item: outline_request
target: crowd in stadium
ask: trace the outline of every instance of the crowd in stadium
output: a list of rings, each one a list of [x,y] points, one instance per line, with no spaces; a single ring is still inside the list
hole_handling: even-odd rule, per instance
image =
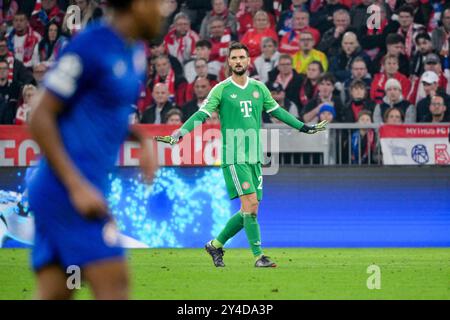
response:
[[[276,101],[287,110],[304,122],[311,123],[326,119],[331,122],[389,123],[450,122],[450,2],[441,0],[264,0],[162,0],[165,19],[161,37],[147,43],[148,71],[131,123],[178,124],[183,122],[199,108],[213,86],[230,75],[226,65],[227,49],[232,41],[240,41],[248,46],[252,62],[248,72],[251,76],[265,83]],[[27,124],[30,112],[30,100],[60,51],[80,29],[67,23],[72,17],[72,11],[66,12],[69,5],[78,5],[81,10],[81,29],[102,17],[106,6],[106,0],[2,0],[0,6],[0,124]],[[213,114],[208,123],[219,123],[218,114]],[[265,113],[264,122],[277,121]],[[368,12],[368,6],[377,5],[376,10]]]

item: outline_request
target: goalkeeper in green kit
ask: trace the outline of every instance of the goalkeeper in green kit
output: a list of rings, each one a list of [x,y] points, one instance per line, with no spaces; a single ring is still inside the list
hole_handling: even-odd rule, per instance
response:
[[[235,41],[229,48],[228,63],[232,75],[215,86],[210,92],[200,109],[188,119],[180,129],[170,136],[156,137],[158,141],[173,144],[177,143],[181,138],[207,119],[215,110],[219,113],[221,128],[223,149],[222,154],[222,167],[227,189],[231,199],[239,197],[241,204],[240,211],[231,217],[220,234],[205,245],[205,249],[212,258],[216,267],[224,267],[223,257],[224,253],[223,247],[228,240],[244,229],[253,254],[256,260],[255,267],[276,267],[276,264],[262,253],[260,230],[257,217],[259,203],[262,198],[262,149],[260,139],[260,131],[263,111],[296,129],[302,132],[310,134],[325,130],[326,120],[313,126],[307,126],[285,110],[274,100],[266,86],[259,81],[248,77],[246,72],[250,62],[248,47]]]

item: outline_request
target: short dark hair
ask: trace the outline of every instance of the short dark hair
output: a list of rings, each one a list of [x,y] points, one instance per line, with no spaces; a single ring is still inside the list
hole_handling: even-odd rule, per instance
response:
[[[249,50],[246,45],[243,44],[239,42],[234,42],[229,46],[228,53],[228,57],[230,57],[232,51],[234,50],[238,50],[242,49],[246,51],[247,55],[247,56],[251,56],[249,54]]]
[[[354,89],[355,88],[364,88],[367,92],[367,86],[365,82],[363,80],[359,79],[356,79],[352,81],[350,85],[350,90]]]
[[[290,60],[291,64],[293,61],[293,59],[291,55],[287,54],[280,54],[279,59],[280,60]]]
[[[133,1],[134,0],[107,0],[109,6],[116,9],[128,9]]]
[[[315,64],[318,65],[320,73],[323,73],[324,71],[324,69],[322,63],[319,61],[315,60],[311,62],[310,62],[308,66],[309,68],[309,65]]]
[[[425,32],[422,32],[418,34],[415,38],[416,45],[420,39],[425,39],[423,40],[431,41],[431,38],[429,34]]]
[[[336,83],[336,79],[332,73],[327,72],[323,74],[320,77],[318,82],[319,84],[326,81],[329,82],[330,82],[334,85]]]
[[[398,16],[401,12],[405,12],[410,14],[413,18],[414,16],[414,8],[411,6],[407,4],[404,5],[402,5],[397,11]]]
[[[197,41],[195,45],[195,48],[206,47],[210,49],[212,48],[211,42],[207,40],[202,39],[202,40]]]
[[[404,43],[405,41],[404,37],[403,36],[396,33],[391,33],[387,35],[386,40],[386,45],[391,45],[400,43]]]

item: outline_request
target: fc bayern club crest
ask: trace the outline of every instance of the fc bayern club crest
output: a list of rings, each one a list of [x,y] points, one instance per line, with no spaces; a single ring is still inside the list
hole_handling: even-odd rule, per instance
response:
[[[246,190],[250,188],[250,184],[248,182],[244,182],[242,185],[242,187],[245,191]]]
[[[258,91],[254,91],[253,93],[253,97],[256,99],[260,98],[259,97],[259,92]]]

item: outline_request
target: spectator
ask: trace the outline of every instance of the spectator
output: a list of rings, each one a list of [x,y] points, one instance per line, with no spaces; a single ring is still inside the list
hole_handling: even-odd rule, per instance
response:
[[[350,8],[351,26],[354,30],[360,30],[362,26],[366,25],[368,16],[368,8],[376,2],[375,0],[361,0],[360,3]]]
[[[166,55],[169,59],[170,64],[176,74],[180,76],[183,76],[183,68],[181,64],[178,60],[177,58],[170,54],[168,54],[162,38],[154,38],[156,39],[152,39],[149,43],[149,53],[151,58],[154,58],[162,55]]]
[[[34,79],[33,84],[38,87],[40,87],[44,79],[44,77],[49,68],[47,64],[45,63],[40,63],[33,67],[33,77]]]
[[[309,26],[309,13],[306,11],[302,11],[298,10],[294,11],[292,21],[292,28],[288,31],[284,33],[280,42],[280,52],[289,54],[293,55],[300,50],[300,37],[301,33],[305,31],[309,31],[313,36],[314,40],[313,47],[320,42],[320,34],[318,30]]]
[[[369,99],[368,94],[368,89],[365,82],[359,79],[355,79],[350,85],[349,90],[349,100],[346,104],[344,111],[343,122],[353,123],[357,121],[359,113],[364,110],[366,110],[373,113],[375,108],[375,103]]]
[[[300,51],[293,55],[293,65],[295,70],[300,74],[306,74],[307,69],[309,64],[313,61],[319,61],[322,65],[324,70],[327,71],[328,69],[328,60],[325,54],[322,52],[313,48],[314,40],[312,33],[307,31],[301,33],[300,38]]]
[[[405,100],[402,94],[402,88],[401,84],[398,80],[394,79],[389,79],[385,85],[385,89],[386,95],[383,99],[382,103],[376,105],[373,118],[375,123],[382,123],[383,119],[383,116],[387,109],[392,108],[396,108],[402,111],[405,115],[405,123],[414,123],[416,118],[416,107],[409,102],[410,101]]]
[[[425,97],[419,100],[417,104],[417,111],[416,122],[426,122],[430,117],[431,119],[430,108],[431,100],[433,96],[438,95],[444,97],[445,103],[448,106],[450,106],[450,96],[447,95],[443,89],[439,87],[438,78],[435,72],[431,71],[426,71],[421,78]],[[447,108],[446,112],[448,113],[449,109]]]
[[[353,132],[351,141],[352,151],[352,164],[363,164],[376,163],[374,155],[376,154],[376,138],[375,133],[373,129],[360,129]],[[371,113],[366,110],[361,111],[358,117],[358,123],[362,125],[367,125],[372,124],[372,120]]]
[[[375,58],[371,69],[370,67],[370,72],[373,74],[384,71],[382,69],[382,61],[386,55],[392,55],[397,56],[399,64],[399,72],[406,76],[409,76],[410,70],[410,60],[404,53],[405,49],[404,38],[400,35],[395,33],[391,33],[386,38],[386,45],[387,51],[382,50]]]
[[[394,21],[389,20],[387,11],[390,10],[388,5],[385,3],[380,3],[379,1],[375,4],[378,6],[380,15],[380,23],[378,28],[374,28],[373,26],[366,23],[360,25],[359,30],[359,36],[360,42],[364,50],[369,56],[373,61],[379,54],[384,57],[386,50],[386,39],[389,34],[395,34],[395,32],[398,28],[398,23]]]
[[[425,26],[418,24],[414,24],[414,8],[408,5],[404,5],[398,9],[398,19],[399,27],[397,33],[401,35],[405,40],[405,55],[410,59],[415,51],[415,44],[414,40],[418,34],[422,32],[426,32]]]
[[[299,23],[303,25],[303,27],[309,26],[309,13],[306,4],[307,0],[293,0],[290,9],[283,11],[281,14],[277,24],[277,30],[280,37],[281,37],[299,27]],[[295,18],[296,13],[303,13],[297,16],[297,27],[295,24],[296,16]],[[317,30],[318,34],[320,38],[320,32]]]
[[[8,65],[8,82],[15,82],[21,86],[25,84],[29,84],[33,82],[33,76],[30,70],[25,67],[22,62],[15,58],[13,53],[9,51],[6,38],[0,36],[0,60],[6,61]]]
[[[16,82],[12,82],[8,81],[8,76],[9,70],[7,61],[0,61],[0,96],[5,104],[3,109],[2,124],[13,124],[14,120],[17,110],[18,101],[21,93],[20,90],[20,86]]]
[[[283,108],[294,116],[298,118],[300,113],[298,106],[293,103],[293,102],[286,98],[286,95],[282,85],[276,82],[268,82],[267,86],[274,100]],[[279,120],[272,117],[268,114],[264,112],[263,115],[263,121],[267,123],[275,122],[277,123],[281,123]]]
[[[385,124],[390,125],[395,125],[402,124],[404,123],[404,119],[405,117],[403,112],[399,109],[394,107],[395,108],[390,108],[385,111],[383,118]]]
[[[264,38],[262,41],[262,49],[261,47],[262,54],[254,60],[254,64],[256,75],[261,82],[266,83],[269,78],[269,72],[273,70],[278,64],[280,54],[277,49],[277,43],[274,39],[270,38]]]
[[[182,120],[183,114],[180,110],[176,108],[171,108],[167,113],[165,117],[165,124],[170,125],[180,125],[182,124]]]
[[[39,54],[38,45],[41,40],[40,34],[35,31],[30,27],[27,16],[23,13],[18,12],[15,16],[13,22],[13,29],[8,36],[8,46],[10,51],[14,53],[15,58],[23,63],[27,68],[31,68],[35,65],[39,63]]]
[[[281,84],[283,88],[286,93],[286,97],[297,105],[300,103],[299,98],[299,92],[301,84],[302,79],[298,73],[293,69],[292,62],[292,58],[290,55],[282,54],[279,59],[278,67],[270,72],[269,73],[269,82],[277,82]]]
[[[184,72],[186,79],[188,83],[192,83],[195,79],[197,75],[195,66],[197,59],[202,59],[207,61],[206,68],[206,74],[214,75],[216,79],[210,78],[212,80],[216,80],[217,77],[222,66],[222,63],[214,60],[210,61],[211,49],[211,43],[207,40],[200,40],[196,43],[195,54],[195,59],[192,60],[186,63],[184,67]]]
[[[432,43],[433,47],[439,54],[442,58],[449,56],[450,40],[450,8],[448,8],[443,11],[441,19],[442,25],[432,31]]]
[[[163,19],[160,30],[160,35],[164,35],[168,33],[174,20],[175,15],[179,13],[180,12],[180,8],[178,6],[178,1],[176,0],[161,0],[161,15]]]
[[[334,107],[330,105],[326,105],[326,103],[324,106],[323,104],[319,110],[319,114],[318,116],[319,120],[318,121],[320,122],[325,120],[329,123],[333,123],[336,116],[336,112]]]
[[[424,63],[424,69],[425,73],[423,73],[420,79],[414,81],[410,96],[408,98],[412,103],[416,103],[426,96],[427,96],[425,88],[422,79],[428,71],[435,73],[437,76],[437,84],[440,89],[448,95],[450,92],[448,74],[447,72],[443,73],[440,61],[439,56],[433,53],[429,53],[425,58]]]
[[[236,35],[237,33],[237,22],[236,17],[233,13],[228,10],[228,0],[211,0],[212,6],[212,11],[208,12],[202,22],[200,30],[200,37],[203,39],[207,39],[210,34],[209,25],[210,27],[210,22],[212,17],[220,17],[224,21],[225,27],[229,30],[231,34]]]
[[[424,61],[427,55],[433,52],[433,48],[431,38],[428,33],[419,33],[415,39],[417,51],[413,55],[411,64],[410,73],[413,82],[419,78],[423,74],[424,70]]]
[[[333,56],[337,55],[341,46],[343,36],[346,32],[351,31],[355,31],[350,25],[351,21],[350,16],[347,10],[342,9],[334,12],[333,17],[333,22],[334,26],[323,34],[322,38],[320,42],[317,46],[317,49],[323,52],[328,56]]]
[[[148,108],[144,112],[141,119],[141,123],[148,124],[160,124],[164,123],[167,114],[169,110],[176,107],[173,103],[169,101],[169,91],[168,86],[164,83],[156,83],[153,89],[153,97],[154,103]]]
[[[349,99],[349,95],[350,87],[351,83],[356,80],[362,80],[365,84],[368,93],[370,90],[372,79],[370,74],[368,71],[367,65],[364,59],[360,57],[356,57],[353,61],[351,65],[351,74],[350,78],[346,80],[343,84],[336,84],[337,89],[340,91],[341,100],[343,104],[347,103]]]
[[[370,62],[370,58],[365,54],[361,48],[355,33],[349,31],[344,34],[342,38],[342,48],[341,52],[331,58],[330,63],[330,67],[329,71],[334,74],[338,81],[343,82],[347,81],[351,78],[352,74],[350,69],[353,61],[357,58],[362,58],[368,65]]]
[[[391,55],[386,55],[383,64],[383,72],[376,74],[372,82],[370,94],[371,99],[375,101],[376,104],[381,104],[384,96],[385,96],[385,85],[387,80],[393,78],[400,82],[402,91],[403,97],[408,97],[410,90],[411,85],[409,79],[404,75],[398,72],[398,68],[399,66],[398,61],[398,57]]]
[[[318,116],[320,109],[323,105],[330,105],[334,107],[336,111],[336,116],[335,118],[337,122],[342,122],[343,118],[343,107],[339,97],[335,96],[333,93],[334,89],[335,79],[333,75],[329,73],[324,73],[321,77],[318,84],[318,93],[316,97],[309,101],[303,109],[301,115],[305,123],[316,122],[318,121]]]
[[[182,106],[183,116],[183,122],[184,122],[197,111],[201,106],[205,100],[208,94],[212,87],[209,80],[204,77],[198,77],[194,82],[193,86],[195,95],[189,102]]]
[[[208,117],[205,122],[206,124],[211,125],[220,125],[220,120],[219,115],[217,111],[213,111],[211,114],[211,117]]]
[[[238,17],[238,38],[241,39],[248,30],[254,27],[253,22],[254,24],[254,15],[259,11],[263,10],[264,4],[263,0],[241,0],[245,1],[246,11],[245,13]],[[266,12],[268,16],[271,28],[275,29],[276,25],[275,17],[271,14]]]
[[[39,56],[40,62],[45,62],[49,64],[53,63],[57,57],[59,53],[65,46],[68,42],[67,38],[61,34],[61,29],[56,23],[51,22],[48,25],[43,39],[39,43]]]
[[[192,24],[193,29],[198,33],[200,29],[202,21],[208,12],[212,9],[211,5],[211,1],[199,0],[179,0],[181,8],[181,11],[188,15]]]
[[[233,38],[228,30],[225,26],[225,22],[219,17],[211,17],[209,25],[209,35],[208,39],[212,45],[210,57],[210,60],[219,62],[223,64],[225,61],[228,54],[228,48]]]
[[[312,15],[311,26],[319,30],[322,35],[328,30],[333,29],[333,18],[335,12],[342,9],[347,10],[346,7],[339,3],[339,0],[326,0],[326,4],[323,6],[316,12]],[[312,8],[309,9],[313,12]]]
[[[5,35],[7,31],[7,28],[12,25],[12,22],[15,15],[19,9],[17,2],[14,0],[3,0],[2,5],[0,9],[0,23],[2,30],[3,28],[2,34]]]
[[[81,29],[69,29],[68,21],[71,19],[74,12],[67,13],[64,18],[62,26],[62,30],[67,34],[71,34],[72,35],[81,30],[85,29],[88,24],[96,20],[101,18],[103,14],[102,10],[96,5],[95,0],[71,0],[71,5],[76,5],[80,8],[81,18],[81,25],[78,27]]]
[[[186,96],[185,101],[189,101],[193,99],[195,91],[194,88],[194,84],[196,79],[201,78],[207,78],[210,83],[211,87],[212,87],[218,83],[217,78],[216,76],[208,73],[208,65],[205,59],[203,58],[199,58],[195,60],[195,75],[196,75],[193,82],[188,84],[186,87]]]
[[[431,98],[431,101],[429,109],[429,114],[425,117],[424,122],[439,123],[445,122],[449,122],[450,118],[446,112],[447,108],[444,97],[440,95],[436,95]]]
[[[299,106],[302,107],[306,105],[312,98],[316,96],[318,89],[318,82],[322,73],[324,71],[321,63],[317,61],[314,61],[309,64],[306,76],[302,81],[300,88],[299,95],[299,99],[300,103]]]
[[[184,13],[180,12],[175,16],[174,21],[174,27],[164,38],[165,47],[167,52],[177,58],[182,65],[187,61],[192,58],[195,52],[195,45],[199,38],[198,34],[191,30],[190,20],[188,16]]]
[[[274,39],[274,41],[278,41],[278,37],[275,31],[271,28],[269,20],[268,15],[265,11],[259,11],[254,14],[253,20],[253,28],[248,29],[240,41],[247,46],[249,50],[250,57],[252,60],[261,54],[261,47],[262,39],[268,37]]]
[[[18,108],[16,114],[15,120],[15,124],[19,125],[23,125],[29,123],[29,119],[31,112],[32,107],[32,103],[31,102],[35,95],[36,95],[37,91],[36,87],[32,85],[25,85],[22,91],[23,102]]]
[[[401,6],[405,4],[411,6],[413,9],[414,18],[413,19],[415,23],[425,26],[428,26],[430,22],[430,19],[433,15],[433,8],[432,3],[437,4],[440,0],[435,1],[431,0],[432,1],[416,0],[399,0],[397,4]]]
[[[438,75],[433,71],[425,71],[419,79],[414,82],[414,89],[410,91],[412,91],[411,95],[409,99],[413,104],[421,100],[427,96],[431,94],[432,95],[436,94],[438,88],[446,89],[440,86],[440,79]]]
[[[177,105],[182,105],[185,101],[185,94],[187,83],[184,77],[177,75],[174,71],[170,64],[169,59],[166,55],[162,55],[155,58],[155,67],[156,73],[154,78],[150,84],[150,88],[157,84],[162,82],[166,84],[168,88],[169,94],[169,100]]]
[[[65,15],[65,14],[59,7],[56,0],[42,0],[42,8],[38,11],[33,13],[30,20],[30,24],[33,30],[34,30],[42,36],[44,36],[46,27],[50,22],[56,22],[61,28]]]

